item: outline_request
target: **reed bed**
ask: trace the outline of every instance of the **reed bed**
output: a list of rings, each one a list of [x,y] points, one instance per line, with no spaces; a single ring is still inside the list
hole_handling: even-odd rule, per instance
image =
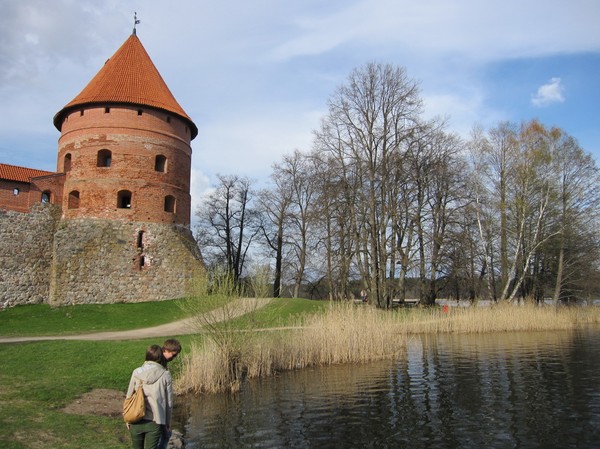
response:
[[[521,331],[562,330],[600,324],[600,307],[540,307],[533,305],[497,305],[489,307],[459,307],[384,311],[368,306],[339,303],[334,303],[322,314],[301,318],[293,329],[275,330],[268,332],[249,331],[241,332],[231,330],[228,335],[210,336],[192,347],[188,356],[184,358],[175,386],[177,393],[211,393],[223,391],[236,391],[240,387],[242,379],[269,376],[281,371],[317,366],[348,363],[361,363],[397,357],[404,350],[407,338],[416,334],[463,333],[479,333]]]
[[[449,307],[445,313],[442,308],[428,309],[418,309],[411,313],[406,313],[403,324],[404,331],[409,334],[467,333],[474,334],[496,332],[521,331],[562,330],[572,329],[588,325],[600,324],[600,307],[565,307],[539,306],[531,303],[519,304],[504,303],[485,307]]]

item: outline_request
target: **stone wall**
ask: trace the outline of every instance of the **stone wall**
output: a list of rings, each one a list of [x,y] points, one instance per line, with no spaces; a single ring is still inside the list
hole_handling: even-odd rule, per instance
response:
[[[10,306],[20,304],[34,304],[48,302],[52,254],[52,238],[60,217],[60,209],[56,206],[48,204],[36,204],[29,213],[23,213],[8,211],[0,211],[0,306]]]
[[[60,220],[60,207],[48,204],[36,204],[30,213],[0,211],[0,307],[28,304],[48,303],[55,306],[77,304],[154,301],[185,297],[188,283],[195,275],[202,273],[204,268],[199,251],[189,229],[181,226],[152,223],[133,223],[90,219]]]
[[[186,227],[156,223],[140,223],[95,219],[62,220],[55,234],[49,303],[53,305],[154,301],[184,297],[189,280],[204,269],[199,252],[190,231]]]

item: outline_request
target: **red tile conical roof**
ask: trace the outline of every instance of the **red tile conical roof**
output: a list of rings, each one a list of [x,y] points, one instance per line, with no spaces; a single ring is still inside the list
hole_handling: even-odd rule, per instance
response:
[[[86,105],[112,103],[120,103],[149,106],[171,112],[181,117],[190,125],[192,139],[196,137],[198,130],[196,126],[175,99],[153,63],[138,37],[133,33],[106,63],[84,89],[54,117],[54,125],[60,132],[64,116],[71,110]]]

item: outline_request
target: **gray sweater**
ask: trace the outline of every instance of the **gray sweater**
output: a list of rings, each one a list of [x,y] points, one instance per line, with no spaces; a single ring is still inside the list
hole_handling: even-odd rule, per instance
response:
[[[170,426],[172,407],[173,403],[172,380],[170,373],[163,366],[156,362],[146,361],[142,366],[135,369],[132,374],[126,397],[130,397],[142,381],[146,404],[146,413],[143,419],[153,421],[158,424]]]

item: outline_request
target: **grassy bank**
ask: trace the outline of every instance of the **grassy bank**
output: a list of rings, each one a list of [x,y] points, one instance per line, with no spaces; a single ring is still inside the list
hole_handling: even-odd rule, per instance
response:
[[[117,390],[124,394],[132,370],[143,362],[146,347],[150,344],[162,342],[153,340],[119,341],[62,341],[0,344],[0,447],[4,449],[26,449],[39,448],[68,449],[100,447],[107,449],[122,449],[131,447],[129,436],[119,416],[105,416],[102,409],[95,414],[78,415],[65,413],[63,408],[90,391],[97,389]],[[61,335],[112,330],[124,330],[158,325],[182,318],[185,314],[175,300],[162,302],[131,304],[87,305],[53,308],[43,305],[22,306],[0,311],[0,336],[30,336]],[[190,337],[179,337],[185,347],[190,348]],[[176,374],[179,366],[176,360],[172,368]]]
[[[284,299],[275,301],[251,314],[217,326],[219,332],[180,337],[185,351],[171,366],[179,391],[208,391],[234,389],[243,375],[254,377],[303,366],[361,362],[400,355],[406,338],[418,332],[476,332],[520,330],[563,329],[600,323],[600,308],[509,308],[451,310],[447,315],[440,309],[399,309],[391,313],[360,305],[329,307],[327,303],[303,300]],[[130,448],[129,436],[119,416],[104,416],[100,413],[77,415],[65,413],[63,408],[91,390],[110,389],[124,393],[132,370],[141,364],[147,344],[161,342],[153,340],[129,341],[50,341],[0,345],[0,446],[4,449],[27,449],[47,447],[62,449],[101,447],[108,449]],[[0,311],[0,335],[43,335],[125,329],[141,326],[130,314],[147,317],[153,326],[186,316],[176,301],[162,303],[122,304],[106,306],[77,306],[67,309],[52,309],[40,306],[30,306]],[[211,308],[210,301],[198,301],[197,311]]]
[[[40,448],[67,449],[84,449],[98,447],[105,449],[123,449],[131,447],[129,436],[120,417],[103,415],[103,409],[93,414],[80,415],[65,413],[63,409],[90,391],[98,389],[116,390],[124,394],[132,370],[143,362],[146,346],[160,341],[143,339],[131,341],[52,341],[0,344],[0,449],[31,449]],[[71,306],[62,308],[53,308],[43,305],[22,306],[0,311],[0,337],[60,335],[130,329],[159,325],[185,317],[189,312],[177,300],[151,303]],[[235,326],[246,327],[281,325],[293,321],[296,315],[321,308],[323,303],[300,300],[283,300],[266,307],[252,317],[237,317]],[[189,352],[192,343],[201,344],[203,336],[178,336],[183,345],[183,353]],[[224,303],[198,300],[193,309],[200,314]],[[170,368],[176,379],[181,366],[181,359],[175,359]]]
[[[155,326],[180,319],[185,317],[185,313],[179,306],[179,301],[164,301],[127,304],[111,304],[101,305],[97,304],[56,307],[51,307],[44,304],[20,306],[0,311],[0,336],[28,336],[61,335],[96,332],[112,330],[125,330]]]

